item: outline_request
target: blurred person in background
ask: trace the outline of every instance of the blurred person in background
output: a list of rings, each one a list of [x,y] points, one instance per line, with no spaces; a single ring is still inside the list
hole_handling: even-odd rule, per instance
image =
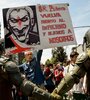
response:
[[[45,79],[44,84],[46,88],[48,91],[49,92],[51,93],[54,89],[55,87],[55,85],[53,81],[54,75],[52,71],[50,69],[53,65],[52,64],[48,64],[48,66],[47,64],[44,71],[44,75]]]
[[[59,86],[58,85],[63,77],[64,77],[63,72],[64,68],[63,70],[63,66],[60,65],[60,63],[58,63],[55,68],[54,70],[55,82],[55,86]]]

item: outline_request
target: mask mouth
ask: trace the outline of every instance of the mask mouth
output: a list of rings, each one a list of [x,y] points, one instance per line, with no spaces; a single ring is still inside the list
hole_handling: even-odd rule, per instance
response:
[[[25,26],[22,30],[14,29],[12,30],[14,34],[17,38],[24,37],[26,37],[28,32],[29,31],[27,26]]]
[[[26,33],[21,34],[15,33],[13,31],[12,35],[13,39],[17,40],[18,43],[18,41],[21,42],[25,42],[25,41],[27,37],[27,35],[25,35]]]
[[[18,40],[24,40],[26,38],[27,34],[22,30],[20,30],[16,31],[12,30],[13,34],[16,38]]]
[[[21,40],[25,39],[26,35],[25,37],[25,33],[21,34],[15,34],[14,32],[14,36],[15,36],[17,40]]]
[[[21,35],[17,37],[17,40],[21,42],[25,42],[26,38],[25,35]]]
[[[17,35],[19,38],[25,36],[25,32],[24,34],[21,34]]]

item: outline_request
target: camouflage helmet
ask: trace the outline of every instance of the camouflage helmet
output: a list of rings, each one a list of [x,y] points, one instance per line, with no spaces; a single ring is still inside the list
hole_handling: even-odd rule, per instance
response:
[[[86,48],[90,48],[90,28],[85,34],[83,42],[84,45],[86,45]]]

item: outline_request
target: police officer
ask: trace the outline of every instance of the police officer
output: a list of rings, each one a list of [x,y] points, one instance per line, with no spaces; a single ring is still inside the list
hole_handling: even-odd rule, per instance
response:
[[[85,73],[87,77],[86,86],[87,84],[87,93],[89,97],[90,93],[90,28],[86,33],[84,37],[84,45],[86,45],[86,49],[85,52],[84,52],[80,55],[78,57],[75,64],[76,64],[73,70],[73,72],[69,72],[60,83],[56,89],[55,87],[55,89],[52,94],[52,95],[57,94],[59,94],[61,97],[72,88],[75,83],[77,83],[75,84],[79,83],[80,78],[84,77]],[[90,100],[90,98],[88,99],[89,100]]]
[[[39,100],[60,100],[60,99],[59,95],[55,94],[57,95],[52,95],[49,93],[41,89],[34,84],[30,81],[29,81],[26,79],[21,77],[21,74],[18,67],[15,63],[11,61],[7,58],[4,56],[3,57],[3,52],[4,50],[2,46],[2,42],[0,45],[0,100],[12,100],[12,96],[11,91],[12,85],[16,85],[14,86],[19,87],[26,96],[33,96],[33,97],[38,99]]]

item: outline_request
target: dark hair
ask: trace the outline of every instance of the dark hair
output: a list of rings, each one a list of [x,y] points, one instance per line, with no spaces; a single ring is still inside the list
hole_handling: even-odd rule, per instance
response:
[[[74,57],[76,54],[78,57],[79,53],[74,51],[70,53],[70,57]]]
[[[53,64],[49,63],[51,64],[47,64],[47,67],[53,66]]]

